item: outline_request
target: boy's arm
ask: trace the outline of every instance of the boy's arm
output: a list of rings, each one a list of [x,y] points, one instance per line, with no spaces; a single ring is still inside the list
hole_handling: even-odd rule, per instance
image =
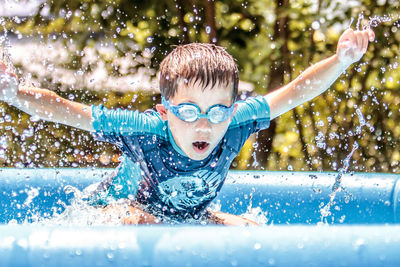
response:
[[[359,60],[367,50],[368,41],[374,41],[374,32],[370,29],[362,31],[354,31],[348,28],[342,35],[339,40],[337,50],[335,55],[321,61],[307,69],[293,81],[286,85],[264,96],[270,107],[270,118],[271,120],[299,105],[317,96],[329,88],[340,75],[353,63]]]
[[[92,120],[91,107],[77,102],[70,101],[59,96],[57,94],[50,90],[24,86],[20,86],[16,98],[11,103],[12,105],[29,114],[34,116],[38,116],[40,119],[60,123],[88,131],[94,132],[94,129],[92,125]]]
[[[14,106],[31,115],[39,117],[41,119],[64,124],[88,131],[94,131],[92,124],[91,106],[90,106],[67,100],[59,96],[50,90],[18,85],[17,78],[14,73],[9,71],[4,63],[0,62],[0,100],[4,101]]]

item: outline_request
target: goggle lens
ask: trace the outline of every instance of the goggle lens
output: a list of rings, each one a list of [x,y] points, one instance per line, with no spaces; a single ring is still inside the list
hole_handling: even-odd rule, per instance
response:
[[[229,108],[224,108],[220,106],[216,106],[212,108],[211,108],[207,114],[210,121],[210,122],[215,123],[219,123],[225,121],[231,114],[227,113],[229,112]]]
[[[183,120],[187,122],[193,122],[197,120],[198,116],[198,112],[197,108],[191,105],[181,105],[179,106],[178,107],[177,112],[179,115],[178,117]]]

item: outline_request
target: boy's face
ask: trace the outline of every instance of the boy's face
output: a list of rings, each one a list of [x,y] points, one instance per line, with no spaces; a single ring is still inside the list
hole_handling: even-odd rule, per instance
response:
[[[192,122],[186,122],[178,118],[163,106],[160,104],[156,106],[157,110],[161,115],[163,119],[168,121],[171,132],[176,143],[188,157],[194,160],[203,160],[209,155],[224,136],[232,119],[233,115],[236,110],[236,106],[231,117],[223,122],[216,124],[211,123],[207,118],[200,118],[196,121]],[[232,105],[232,89],[233,85],[226,86],[217,85],[214,87],[209,86],[204,89],[198,82],[185,84],[181,81],[174,96],[168,100],[173,105],[178,105],[182,103],[192,103],[196,105],[200,108],[202,114],[205,114],[209,107],[219,104],[229,107]]]

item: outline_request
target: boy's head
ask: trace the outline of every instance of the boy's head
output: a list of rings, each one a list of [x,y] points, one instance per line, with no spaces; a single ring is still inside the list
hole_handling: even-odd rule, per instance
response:
[[[237,106],[233,104],[236,98],[238,90],[238,70],[233,57],[226,52],[224,48],[211,44],[206,44],[194,43],[176,47],[163,61],[160,66],[160,88],[162,96],[167,100],[164,104],[175,106],[188,103],[191,105],[199,108],[201,114],[205,114],[209,111],[208,118],[203,117],[199,117],[194,121],[185,121],[182,117],[178,118],[172,111],[171,106],[167,109],[165,105],[160,104],[156,106],[158,111],[164,120],[168,120],[169,127],[176,143],[185,154],[192,159],[199,160],[205,159],[219,143],[225,134],[231,121],[233,115]],[[211,115],[212,112],[228,115],[223,119],[214,121]],[[227,112],[221,112],[220,107]]]
[[[161,93],[167,100],[175,95],[180,83],[192,83],[197,82],[205,88],[209,86],[221,85],[226,86],[232,85],[232,100],[235,101],[238,91],[238,68],[232,56],[226,52],[224,48],[213,44],[191,43],[192,44],[182,45],[177,47],[161,62],[160,69],[160,87]]]

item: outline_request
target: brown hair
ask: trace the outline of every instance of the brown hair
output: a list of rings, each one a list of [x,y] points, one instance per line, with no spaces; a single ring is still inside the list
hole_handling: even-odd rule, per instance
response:
[[[238,91],[238,69],[234,59],[230,54],[226,52],[224,48],[213,44],[191,43],[192,44],[181,45],[175,48],[160,64],[160,87],[161,93],[167,100],[175,95],[180,81],[191,82],[198,82],[205,88],[211,83],[213,88],[216,84],[227,86],[233,83],[232,94],[232,100],[235,101]]]

